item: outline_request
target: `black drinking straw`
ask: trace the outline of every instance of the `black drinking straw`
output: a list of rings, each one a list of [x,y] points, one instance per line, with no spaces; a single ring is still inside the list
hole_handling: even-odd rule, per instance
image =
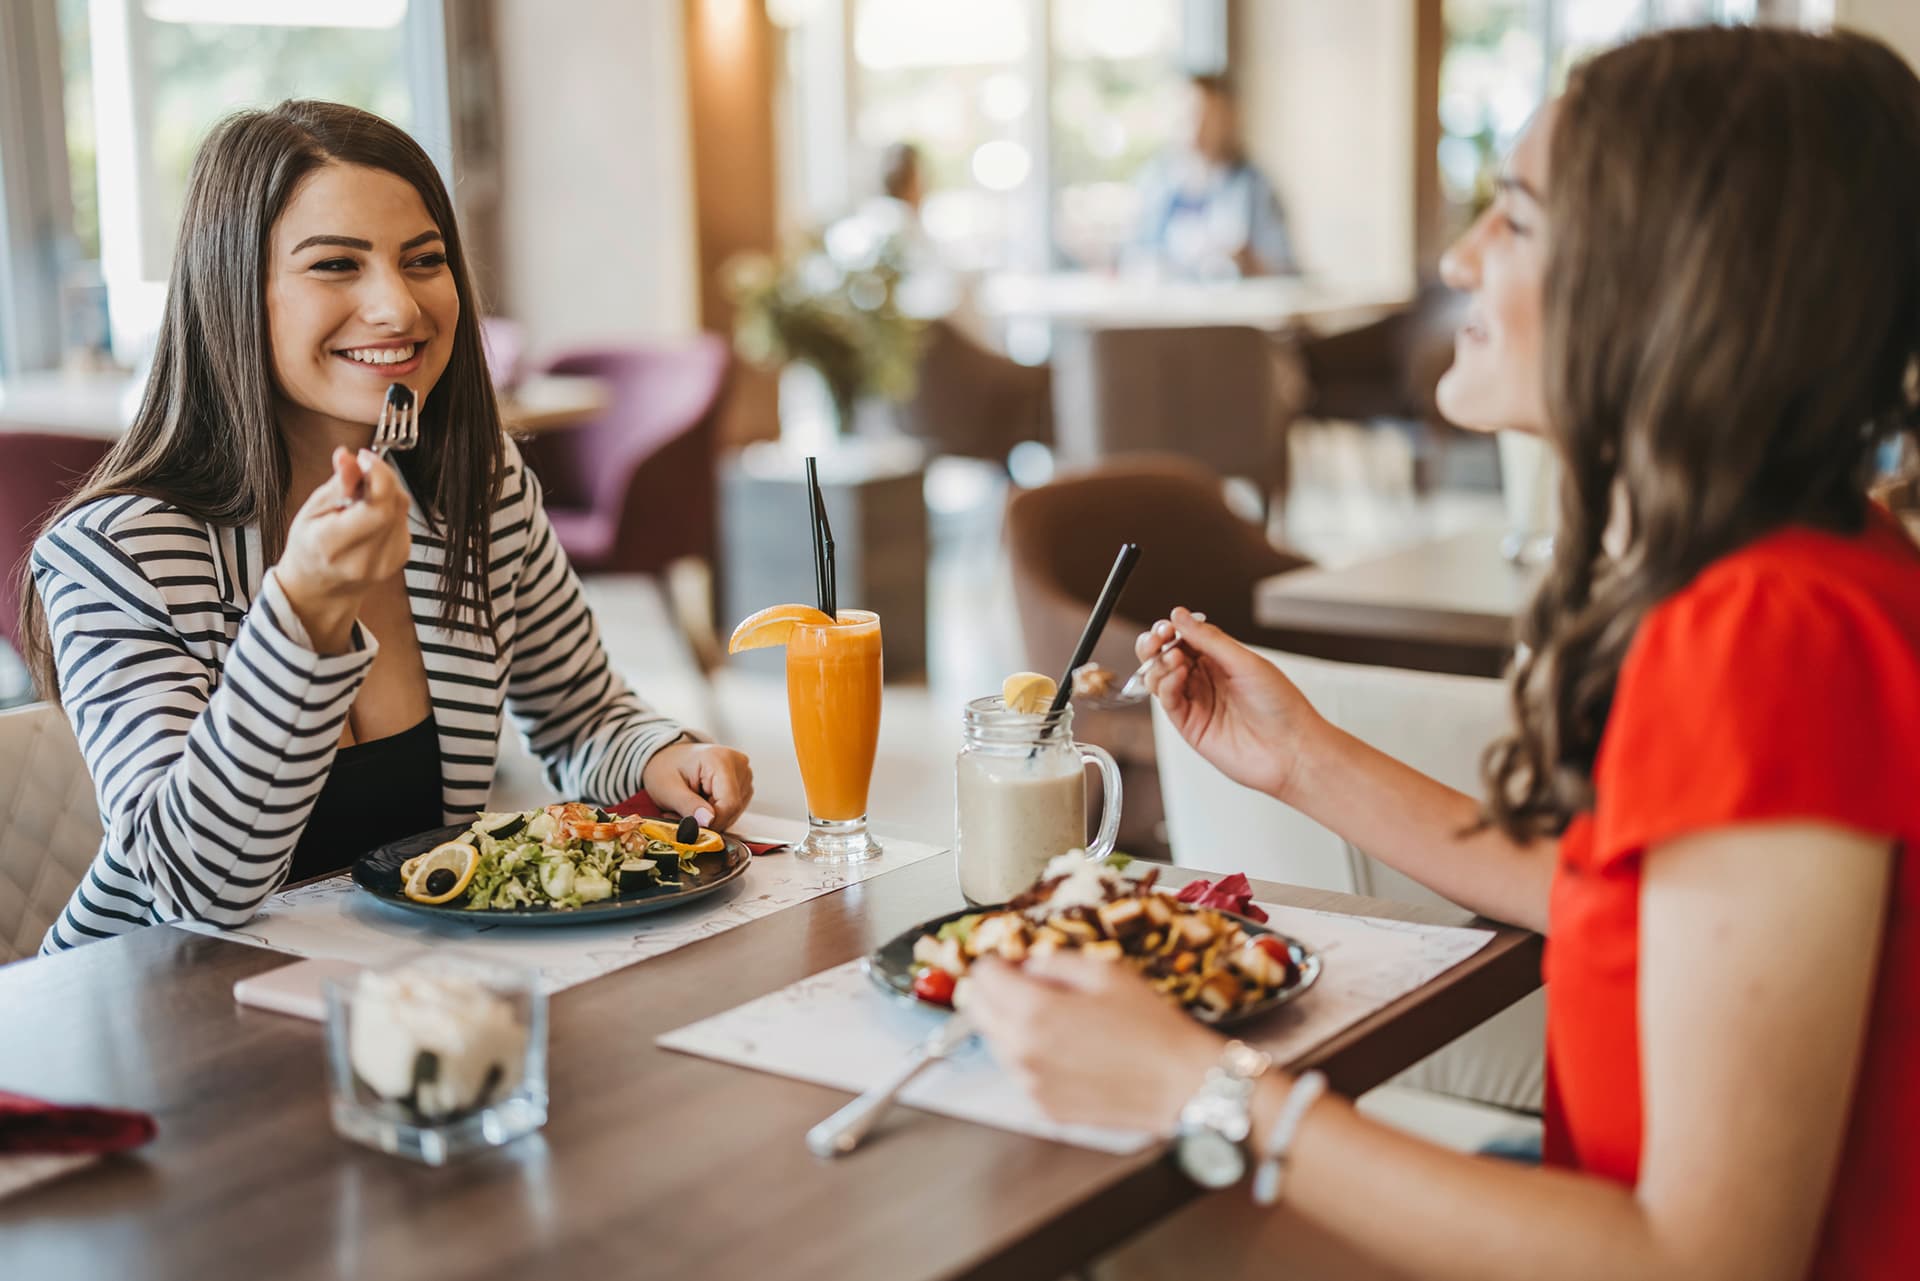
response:
[[[806,460],[806,471],[810,517],[812,529],[817,603],[821,611],[831,619],[837,619],[837,588],[834,543],[817,474],[817,459],[810,455]]]
[[[1089,660],[1096,644],[1140,555],[1140,547],[1132,542],[1122,545],[1054,696],[1041,732],[1042,739],[1049,736],[1057,723],[1058,716],[1071,699],[1074,673]]]

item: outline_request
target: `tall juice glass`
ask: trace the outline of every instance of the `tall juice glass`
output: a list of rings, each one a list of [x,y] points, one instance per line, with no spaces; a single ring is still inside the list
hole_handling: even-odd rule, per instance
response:
[[[787,640],[786,678],[793,740],[809,809],[809,833],[796,852],[801,858],[824,863],[856,862],[878,857],[882,851],[867,829],[868,793],[877,749],[882,697],[881,626],[877,615],[868,611],[840,610],[834,624],[797,624]]]

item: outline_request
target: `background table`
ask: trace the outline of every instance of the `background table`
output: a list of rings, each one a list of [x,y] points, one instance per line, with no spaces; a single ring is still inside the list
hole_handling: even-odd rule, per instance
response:
[[[1259,625],[1298,636],[1306,653],[1356,662],[1466,675],[1499,677],[1513,649],[1515,619],[1529,601],[1540,579],[1540,569],[1512,565],[1501,553],[1502,529],[1486,526],[1341,569],[1303,569],[1263,580],[1255,586],[1254,613]]]
[[[0,430],[44,431],[116,438],[125,431],[138,408],[145,381],[123,371],[92,374],[34,373],[8,379],[0,391]],[[600,379],[575,375],[540,375],[523,380],[513,391],[500,393],[500,408],[504,424],[514,432],[533,433],[566,428],[591,420],[605,409],[607,392]]]
[[[1405,286],[1336,284],[1300,277],[1268,277],[1202,282],[1089,272],[1005,273],[992,274],[982,284],[979,301],[983,312],[996,319],[1038,319],[1061,325],[1104,328],[1241,325],[1276,330],[1299,322],[1334,328],[1359,323],[1407,300]]]
[[[835,546],[838,604],[875,611],[881,619],[884,678],[890,683],[924,677],[927,659],[929,524],[924,495],[926,456],[915,441],[851,438],[834,442],[818,453],[818,476]],[[721,537],[719,600],[723,619],[740,620],[767,606],[789,600],[814,604],[811,526],[803,456],[779,442],[755,442],[723,460],[720,479]],[[730,662],[742,670],[774,675],[784,671],[784,650],[771,648],[734,655]]]
[[[653,1037],[857,956],[912,924],[960,905],[949,859],[935,857],[559,994],[551,1004],[551,1117],[544,1134],[469,1162],[434,1171],[348,1144],[329,1130],[319,1026],[234,1005],[233,981],[287,963],[286,956],[160,927],[0,970],[0,1088],[153,1111],[160,1137],[141,1151],[0,1203],[0,1275],[23,1278],[417,1278],[597,1278],[614,1275],[888,1281],[970,1277],[1051,1281],[1191,1199],[1195,1190],[1158,1152],[1119,1158],[912,1111],[896,1112],[858,1154],[828,1164],[806,1154],[802,1133],[847,1099],[841,1092],[663,1051]],[[1539,939],[1502,927],[1472,959],[1328,1042],[1308,1057],[1348,1093],[1370,1088],[1538,986]],[[1255,883],[1265,900],[1457,925],[1468,914]]]

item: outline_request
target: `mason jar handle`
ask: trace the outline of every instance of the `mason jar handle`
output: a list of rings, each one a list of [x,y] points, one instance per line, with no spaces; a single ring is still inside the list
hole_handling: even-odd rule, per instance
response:
[[[1119,767],[1112,755],[1100,747],[1089,744],[1077,744],[1083,764],[1091,763],[1098,766],[1101,774],[1103,794],[1103,808],[1100,826],[1087,851],[1088,858],[1096,862],[1105,860],[1113,853],[1119,827],[1123,790]]]

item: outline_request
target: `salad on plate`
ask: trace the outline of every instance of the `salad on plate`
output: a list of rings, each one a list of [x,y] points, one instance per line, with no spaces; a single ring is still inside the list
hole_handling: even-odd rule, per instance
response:
[[[612,815],[603,809],[576,801],[517,813],[481,813],[463,834],[401,864],[403,894],[414,902],[443,905],[458,904],[469,910],[503,910],[541,906],[564,911],[613,897],[616,892],[651,887],[677,888],[701,875],[695,860],[699,855],[724,848],[725,840],[690,817],[679,821]]]

